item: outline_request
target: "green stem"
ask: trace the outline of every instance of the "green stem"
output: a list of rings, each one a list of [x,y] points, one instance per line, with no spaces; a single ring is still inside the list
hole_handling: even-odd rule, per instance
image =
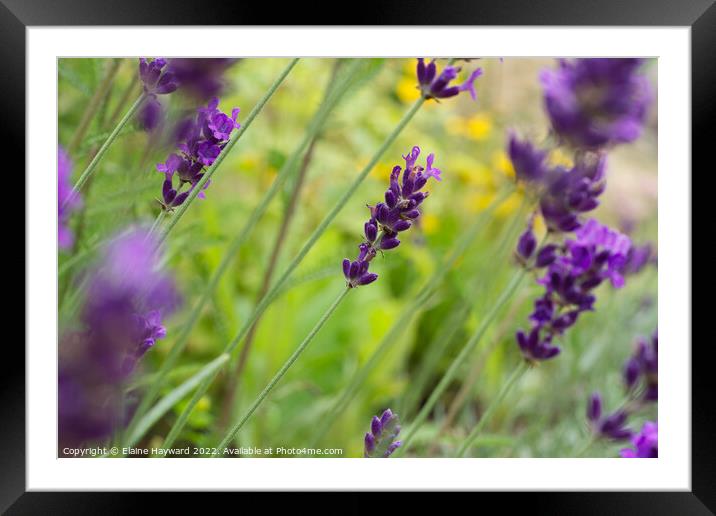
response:
[[[124,447],[132,447],[145,433],[150,428],[181,399],[198,386],[200,382],[223,366],[229,359],[229,354],[222,354],[169,393],[140,419],[131,433],[127,432],[128,438],[125,442]]]
[[[110,88],[120,66],[122,61],[119,59],[112,60],[102,81],[87,105],[79,124],[67,148],[68,154],[73,154],[83,139],[92,120],[105,99],[107,98]]]
[[[303,140],[283,166],[272,185],[252,213],[240,231],[229,244],[222,259],[191,312],[188,320],[182,329],[176,343],[172,348],[160,369],[157,380],[151,387],[140,403],[130,425],[134,425],[155,399],[166,375],[171,369],[186,345],[191,331],[198,320],[206,304],[211,298],[220,280],[228,269],[239,250],[246,240],[256,224],[268,208],[270,203],[294,170],[298,161],[325,123],[329,114],[333,110],[345,89],[337,87],[329,99],[327,95],[325,101],[316,113]],[[344,87],[348,86],[360,63],[356,62],[345,79]]]
[[[218,156],[214,162],[207,170],[202,177],[192,189],[190,193],[184,202],[175,212],[167,224],[159,239],[161,244],[166,239],[169,233],[178,222],[209,180],[221,164],[236,143],[243,135],[260,112],[282,83],[299,60],[299,58],[295,58],[290,62],[264,95],[254,107],[246,119]]]
[[[458,450],[457,457],[463,457],[468,449],[469,449],[477,438],[497,407],[511,390],[518,380],[528,369],[528,363],[523,359],[515,369],[496,397],[487,408],[477,424]]]
[[[502,307],[514,293],[525,275],[526,270],[522,267],[513,276],[478,327],[476,331],[463,347],[459,354],[455,358],[419,413],[402,440],[403,445],[396,451],[398,455],[405,453],[411,440],[419,428],[425,421],[437,402],[457,373],[461,365],[466,362],[467,358],[479,342]]]
[[[83,172],[75,184],[71,193],[63,202],[65,205],[72,197],[76,196],[90,177],[105,154],[120,132],[136,112],[143,103],[146,97],[142,93],[115,127],[98,151],[87,167]]]
[[[160,227],[162,222],[166,215],[166,210],[162,209],[154,221],[148,233],[148,237],[149,236],[153,235],[156,230]]]
[[[254,401],[242,418],[232,427],[219,444],[213,456],[217,456],[217,452],[228,446],[230,442],[276,385],[305,350],[318,332],[333,313],[346,296],[353,289],[349,288],[344,288],[336,299],[293,353],[274,376],[263,390]]]
[[[276,296],[283,285],[344,206],[355,191],[377,163],[381,156],[394,141],[407,124],[415,115],[425,101],[423,98],[417,100],[386,139],[370,161],[359,174],[351,185],[326,216],[274,285],[258,304],[242,326],[238,334],[227,347],[226,352],[231,353],[241,342],[255,322],[260,317]],[[180,417],[175,424],[170,434],[177,434],[189,416],[199,398],[195,396],[189,403]],[[208,390],[213,378],[208,378],[196,392],[202,395]]]
[[[476,219],[473,223],[461,237],[451,252],[442,262],[437,265],[433,274],[414,297],[412,302],[407,306],[385,335],[378,346],[363,366],[358,370],[349,384],[331,408],[320,420],[320,427],[313,432],[312,448],[319,443],[328,431],[370,373],[409,325],[414,316],[424,307],[427,300],[456,262],[464,253],[487,221],[487,216],[513,192],[511,188],[495,199]]]

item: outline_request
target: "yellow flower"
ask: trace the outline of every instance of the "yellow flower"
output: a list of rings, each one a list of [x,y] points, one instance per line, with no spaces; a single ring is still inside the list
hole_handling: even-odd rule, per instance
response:
[[[423,230],[427,235],[433,234],[437,232],[440,226],[440,222],[437,216],[431,213],[426,213],[421,218],[421,222]]]
[[[522,203],[522,196],[518,192],[514,192],[497,207],[495,211],[495,216],[501,218],[507,217],[517,211]]]
[[[546,224],[542,215],[538,213],[535,217],[533,223],[533,229],[535,236],[538,241],[542,240],[546,234],[547,229]]]
[[[484,210],[492,203],[495,198],[495,192],[493,191],[480,190],[479,192],[475,192],[469,195],[467,199],[467,207],[470,212],[474,213],[478,213]]]
[[[417,86],[416,78],[412,78],[402,77],[398,82],[396,88],[396,94],[401,101],[405,103],[411,103],[416,101],[420,96],[420,92]]]
[[[200,411],[207,411],[211,406],[211,401],[208,396],[204,396],[197,402],[196,407],[196,409]]]
[[[514,180],[515,176],[515,172],[511,161],[507,155],[503,150],[497,150],[493,155],[493,164],[495,168],[509,178]]]
[[[552,151],[548,157],[548,163],[552,166],[563,166],[567,168],[571,168],[574,164],[572,158],[568,155],[560,148],[557,148]]]
[[[476,114],[468,119],[466,122],[466,133],[468,137],[478,141],[483,140],[488,137],[492,129],[492,121],[488,114]]]

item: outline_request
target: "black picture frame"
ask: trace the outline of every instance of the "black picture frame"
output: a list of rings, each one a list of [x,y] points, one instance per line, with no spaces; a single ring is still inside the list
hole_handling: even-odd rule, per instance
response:
[[[4,148],[10,149],[13,171],[24,170],[24,158],[29,142],[25,142],[25,30],[30,26],[95,25],[277,25],[300,22],[310,25],[371,25],[522,25],[691,26],[692,64],[692,163],[707,162],[716,112],[716,95],[712,92],[716,79],[716,7],[713,0],[608,0],[576,2],[572,0],[504,0],[479,3],[465,0],[417,1],[362,1],[359,8],[349,8],[350,17],[337,11],[331,21],[316,19],[315,9],[307,9],[303,3],[280,5],[223,1],[201,2],[194,0],[159,1],[155,0],[0,0],[0,85],[3,122],[0,126]],[[496,495],[503,510],[528,505],[531,513],[566,514],[712,514],[716,509],[716,442],[712,437],[716,416],[711,406],[715,385],[708,353],[711,343],[707,340],[692,345],[692,492],[630,493],[626,492]],[[144,503],[136,499],[147,494],[49,493],[25,493],[25,352],[19,345],[6,341],[3,352],[0,397],[0,510],[13,514],[76,514],[127,513]],[[176,503],[187,510],[186,498],[175,494],[162,502],[165,510]],[[14,261],[26,252],[24,244],[13,244]],[[12,187],[16,199],[25,199],[17,193],[16,178]]]

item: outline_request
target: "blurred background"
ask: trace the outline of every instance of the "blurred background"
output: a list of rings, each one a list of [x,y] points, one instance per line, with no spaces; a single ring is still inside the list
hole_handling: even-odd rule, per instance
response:
[[[391,169],[414,144],[433,154],[444,181],[431,183],[420,224],[403,235],[401,247],[377,257],[371,269],[380,279],[351,293],[237,437],[236,445],[344,448],[343,456],[360,457],[371,417],[390,407],[407,425],[514,273],[513,249],[529,215],[519,189],[498,205],[486,220],[479,235],[432,296],[419,307],[344,409],[329,421],[336,400],[470,224],[513,180],[514,173],[505,152],[509,128],[540,142],[547,139],[549,124],[543,108],[539,71],[556,65],[555,59],[475,59],[463,64],[462,78],[479,65],[485,72],[476,82],[477,102],[466,95],[426,104],[389,149],[305,259],[260,321],[242,372],[236,376],[238,352],[194,411],[175,446],[214,446],[260,392],[346,284],[341,271],[342,258],[355,258],[370,204],[381,201]],[[532,369],[498,408],[470,454],[481,457],[569,457],[587,438],[586,399],[593,390],[601,390],[607,411],[623,401],[622,368],[638,337],[651,335],[657,325],[657,270],[653,265],[630,277],[622,290],[600,287],[595,312],[585,314],[565,336],[561,355]],[[224,253],[301,139],[333,76],[335,59],[302,59],[216,172],[203,200],[195,201],[167,240],[166,268],[175,276],[184,300],[183,309],[165,321],[168,333],[146,354],[130,388],[137,393],[148,385],[174,343],[181,326]],[[414,59],[370,59],[329,118],[310,153],[273,276],[274,280],[282,271],[418,96]],[[160,128],[150,133],[135,121],[125,128],[101,163],[84,195],[84,210],[70,221],[76,238],[73,248],[59,254],[60,329],[73,327],[82,298],[78,282],[109,236],[133,223],[151,224],[158,212],[163,177],[155,168],[172,150]],[[415,438],[407,456],[448,456],[459,446],[521,358],[513,334],[524,325],[540,286],[527,280],[495,320]],[[297,169],[242,248],[204,311],[162,393],[167,393],[221,353],[253,309],[298,177]],[[76,178],[111,129],[111,123],[140,92],[136,59],[61,59],[59,65],[58,141],[66,147],[72,140],[87,105],[110,65],[118,67],[106,101],[71,154]],[[636,244],[657,243],[657,114],[655,100],[642,138],[609,152],[606,191],[594,217],[629,233]],[[241,122],[289,60],[285,59],[241,59],[227,69],[219,107],[226,113],[239,106]],[[185,404],[186,398],[151,428],[138,446],[159,446]],[[179,94],[161,98],[168,124],[197,103]],[[590,449],[590,456],[616,457],[623,444],[598,443]],[[654,59],[643,67],[656,93],[657,64]],[[549,160],[569,164],[571,156],[555,151]],[[642,427],[637,416],[632,427]]]

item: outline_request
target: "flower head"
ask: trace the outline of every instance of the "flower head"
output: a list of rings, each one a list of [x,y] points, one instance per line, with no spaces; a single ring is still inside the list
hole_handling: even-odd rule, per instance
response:
[[[58,398],[59,438],[62,443],[77,444],[104,439],[126,422],[127,416],[122,401],[124,385],[144,353],[166,334],[161,317],[169,315],[178,307],[179,299],[172,278],[161,270],[156,240],[143,230],[134,229],[121,234],[108,245],[100,262],[89,274],[86,298],[80,314],[81,329],[64,334],[60,343]]]
[[[591,218],[575,233],[575,239],[567,239],[563,245],[550,244],[541,248],[536,255],[534,267],[545,269],[545,274],[537,280],[545,289],[543,295],[534,302],[534,310],[530,316],[532,326],[529,331],[518,331],[516,336],[517,342],[525,358],[531,361],[539,361],[553,358],[561,350],[552,344],[554,337],[562,334],[575,323],[582,312],[592,310],[595,300],[594,289],[608,279],[616,289],[624,285],[621,268],[631,244],[628,237],[599,223]],[[518,245],[518,254],[532,249],[521,240],[528,238],[523,234]]]
[[[639,385],[643,385],[643,389],[642,400],[649,402],[653,402],[658,400],[658,338],[656,330],[650,339],[639,338],[635,352],[629,357],[624,366],[623,371],[624,384],[628,391],[635,391]]]
[[[227,144],[234,130],[240,128],[237,118],[239,112],[239,108],[234,108],[230,116],[218,110],[218,99],[214,98],[204,107],[199,108],[195,118],[182,124],[181,130],[177,132],[177,136],[179,153],[171,153],[165,163],[159,163],[156,167],[159,172],[164,174],[161,204],[165,210],[171,210],[181,205],[197,185],[204,175],[206,166],[212,165]],[[210,185],[207,180],[198,196],[203,199],[205,189]],[[174,186],[175,173],[178,178],[178,187]],[[181,191],[184,185],[188,185],[188,190]]]
[[[423,96],[427,99],[436,99],[449,98],[457,95],[463,91],[468,91],[474,101],[476,98],[476,93],[474,85],[475,80],[482,74],[482,69],[478,68],[473,71],[465,82],[459,85],[449,85],[456,78],[461,69],[460,67],[446,66],[438,76],[435,59],[426,64],[423,58],[419,58],[417,65],[417,76],[420,90]]]
[[[369,432],[365,434],[364,443],[364,456],[367,458],[388,458],[397,448],[401,446],[401,442],[396,440],[400,432],[399,417],[389,409],[386,409],[379,419],[376,415],[372,419]]]
[[[421,151],[418,146],[414,146],[408,154],[404,155],[405,169],[395,165],[390,176],[390,185],[384,196],[384,201],[369,207],[370,217],[364,224],[364,240],[359,246],[359,254],[355,261],[343,259],[343,273],[349,287],[353,288],[374,282],[379,276],[368,271],[370,263],[379,251],[394,249],[400,245],[399,234],[409,229],[421,215],[419,207],[428,196],[428,192],[421,191],[430,177],[440,180],[441,171],[433,167],[434,155],[430,154],[426,161],[427,169],[416,163]]]
[[[658,426],[656,422],[648,421],[644,423],[640,433],[634,436],[632,440],[633,448],[625,448],[620,451],[621,458],[658,458]]]
[[[173,72],[166,69],[167,61],[162,58],[156,58],[150,61],[145,58],[139,58],[139,75],[142,82],[145,93],[149,95],[158,95],[169,94],[177,89],[178,83]]]
[[[71,182],[71,177],[72,163],[69,157],[62,147],[58,147],[58,245],[61,249],[70,247],[73,242],[73,235],[67,224],[68,219],[71,212],[76,210],[82,203],[78,194],[74,193]]]
[[[544,102],[554,130],[565,141],[578,148],[593,149],[615,144],[634,141],[640,135],[652,96],[646,77],[638,72],[643,59],[609,59],[591,58],[587,59],[560,60],[558,69],[542,71],[540,78],[544,92]]]
[[[517,180],[529,182],[534,182],[542,180],[547,173],[548,168],[546,164],[547,152],[539,149],[532,144],[529,140],[519,140],[515,133],[513,132],[509,134],[508,155],[515,171],[515,175]]]

